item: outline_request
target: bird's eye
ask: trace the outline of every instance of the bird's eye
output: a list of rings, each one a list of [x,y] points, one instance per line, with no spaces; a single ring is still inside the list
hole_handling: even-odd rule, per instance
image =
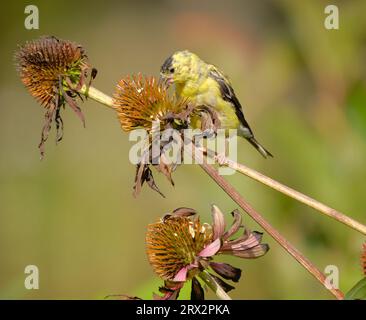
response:
[[[175,69],[174,68],[170,68],[169,71],[170,73],[174,73]]]

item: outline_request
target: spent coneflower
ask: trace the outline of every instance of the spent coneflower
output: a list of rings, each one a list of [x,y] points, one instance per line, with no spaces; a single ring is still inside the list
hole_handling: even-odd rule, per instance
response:
[[[191,280],[192,284],[191,299],[204,299],[204,292],[200,282],[207,284],[221,298],[229,298],[226,293],[235,288],[221,278],[238,282],[241,276],[241,270],[226,263],[213,261],[214,257],[221,254],[227,254],[243,258],[256,258],[265,254],[270,246],[261,243],[262,234],[258,232],[251,232],[245,228],[243,234],[234,240],[229,239],[243,227],[241,214],[236,210],[232,212],[234,220],[230,228],[226,229],[224,215],[217,206],[213,205],[212,210],[213,224],[201,223],[194,209],[180,208],[165,216],[157,222],[148,226],[146,238],[146,250],[149,262],[157,275],[164,280],[164,285],[159,291],[164,294],[160,299],[176,299],[185,282]],[[213,270],[217,275],[212,274]]]
[[[127,132],[136,129],[145,129],[150,133],[154,126],[153,123],[159,121],[162,130],[169,128],[176,128],[178,129],[186,127],[187,115],[185,118],[182,112],[186,111],[187,105],[184,99],[178,99],[174,96],[169,95],[166,86],[163,82],[159,82],[155,77],[151,76],[144,77],[140,72],[138,75],[127,76],[119,81],[114,92],[114,104],[122,129]]]
[[[76,101],[77,96],[81,97],[78,91],[86,84],[88,77],[94,78],[96,74],[96,69],[92,68],[88,62],[88,58],[83,47],[73,42],[59,39],[53,36],[44,36],[38,39],[28,42],[19,48],[15,55],[16,64],[21,80],[31,94],[46,110],[45,117],[45,121],[42,132],[41,140],[39,147],[42,157],[44,154],[44,144],[48,137],[52,122],[55,121],[57,130],[56,141],[61,141],[63,132],[63,122],[60,114],[61,108],[67,104],[75,112],[85,125],[84,117]]]
[[[154,190],[158,192],[162,195],[154,180],[150,165],[151,164],[160,172],[164,174],[172,184],[174,184],[171,175],[176,167],[176,163],[167,163],[165,154],[173,144],[179,142],[166,139],[164,143],[161,137],[166,129],[172,129],[177,130],[179,136],[180,130],[187,128],[189,124],[192,108],[185,100],[169,95],[166,85],[155,78],[150,76],[139,75],[128,76],[119,81],[116,87],[113,97],[113,103],[120,123],[123,130],[127,132],[137,129],[144,129],[147,133],[147,146],[138,162],[135,179],[134,192],[135,197],[140,191],[142,186],[145,182]],[[154,141],[159,141],[159,151],[157,155],[153,155],[152,148]]]

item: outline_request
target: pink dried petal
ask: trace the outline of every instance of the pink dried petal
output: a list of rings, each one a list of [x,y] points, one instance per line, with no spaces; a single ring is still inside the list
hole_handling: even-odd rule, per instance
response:
[[[187,277],[188,270],[188,266],[187,266],[185,267],[184,267],[178,271],[178,272],[175,276],[173,280],[173,281],[178,282],[182,282],[186,281]]]
[[[234,210],[232,213],[234,220],[232,225],[228,231],[224,233],[223,237],[224,239],[228,239],[230,237],[238,231],[242,223],[242,216],[238,210]]]
[[[250,235],[247,239],[243,241],[232,245],[232,249],[240,249],[242,250],[254,247],[261,243],[262,237],[262,233],[256,232],[254,232],[250,234]]]
[[[214,255],[220,250],[221,246],[221,242],[220,238],[217,238],[217,239],[205,247],[198,255],[198,256],[203,257],[210,257]]]
[[[224,242],[223,247],[222,245],[221,251],[230,250],[243,250],[251,248],[256,246],[260,244],[262,239],[262,233],[256,231],[252,232],[246,231],[245,234],[234,240]]]
[[[212,214],[212,218],[213,222],[212,226],[213,228],[213,239],[221,238],[223,235],[225,231],[225,227],[226,227],[224,216],[220,209],[217,206],[213,205],[212,206],[212,211],[211,209]]]
[[[262,256],[268,252],[269,248],[270,247],[266,244],[262,244],[255,247],[249,249],[243,250],[235,250],[224,252],[223,253],[227,254],[231,254],[238,257],[245,258],[257,258]]]

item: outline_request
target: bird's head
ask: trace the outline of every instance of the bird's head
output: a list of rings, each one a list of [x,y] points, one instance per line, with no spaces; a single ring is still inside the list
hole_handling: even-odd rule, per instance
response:
[[[200,65],[202,64],[202,60],[195,54],[187,50],[182,51],[178,51],[166,59],[161,67],[160,74],[163,79],[169,85],[173,83],[184,83],[190,80],[194,80],[199,73]]]

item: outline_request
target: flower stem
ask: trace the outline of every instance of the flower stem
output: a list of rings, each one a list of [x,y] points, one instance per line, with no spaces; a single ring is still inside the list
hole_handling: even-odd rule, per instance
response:
[[[222,300],[232,300],[231,298],[223,289],[211,275],[205,270],[199,274],[199,278],[217,295],[217,297],[221,299]]]
[[[77,91],[81,94],[92,99],[93,100],[106,106],[110,108],[114,108],[113,98],[107,95],[95,88],[91,86],[84,85]]]
[[[322,213],[340,222],[365,235],[366,235],[366,226],[350,217],[326,205],[279,182],[261,173],[242,164],[233,161],[227,158],[221,157],[220,161],[220,165],[228,167],[253,179],[298,201],[305,204]],[[205,150],[207,155],[211,158],[215,158],[216,154],[210,150]]]
[[[200,166],[235,202],[246,212],[278,243],[297,261],[310,273],[327,289],[338,299],[340,300],[344,299],[344,295],[340,290],[335,288],[328,283],[327,283],[325,275],[309,260],[285,238],[250,205],[239,193],[236,189],[232,186],[221,176],[215,168],[205,162],[201,152],[194,152],[198,149],[191,143],[191,149],[188,147],[187,152],[193,151],[191,155]]]

